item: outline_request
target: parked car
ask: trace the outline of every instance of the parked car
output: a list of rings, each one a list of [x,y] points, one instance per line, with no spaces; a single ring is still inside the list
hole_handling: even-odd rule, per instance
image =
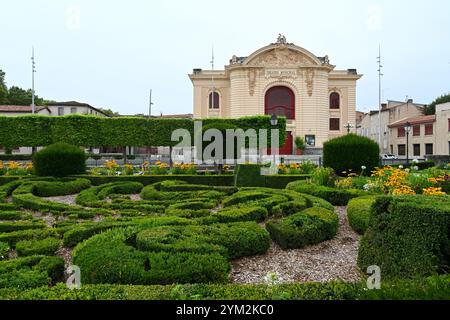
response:
[[[381,157],[382,159],[387,160],[395,160],[399,158],[395,155],[391,154],[382,154]]]

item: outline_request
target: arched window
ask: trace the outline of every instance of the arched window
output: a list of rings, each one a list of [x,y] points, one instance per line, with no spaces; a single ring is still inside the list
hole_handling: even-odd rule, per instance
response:
[[[220,107],[220,96],[218,92],[211,92],[209,95],[209,109],[219,109]]]
[[[330,109],[339,109],[340,107],[340,97],[339,93],[335,92],[334,92],[330,94],[330,102],[329,100],[330,105]]]
[[[275,114],[278,116],[283,116],[291,120],[295,119],[295,98],[294,94],[291,89],[283,86],[275,86],[268,90],[265,96],[265,114],[270,115]]]

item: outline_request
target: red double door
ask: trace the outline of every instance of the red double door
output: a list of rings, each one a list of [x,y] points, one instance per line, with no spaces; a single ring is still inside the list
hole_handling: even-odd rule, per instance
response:
[[[279,148],[279,150],[278,154],[281,155],[292,155],[293,153],[293,137],[292,132],[288,131],[287,133],[286,131],[286,137],[285,144]],[[269,155],[273,154],[272,153],[270,148],[268,148],[267,153]]]
[[[265,115],[274,115],[286,117],[287,120],[295,120],[295,95],[293,91],[289,88],[285,86],[275,86],[266,91],[265,98]],[[286,134],[286,139],[284,145],[280,146],[278,154],[283,155],[293,155],[293,137],[292,132],[288,131]],[[269,149],[267,154],[271,154],[270,149]]]

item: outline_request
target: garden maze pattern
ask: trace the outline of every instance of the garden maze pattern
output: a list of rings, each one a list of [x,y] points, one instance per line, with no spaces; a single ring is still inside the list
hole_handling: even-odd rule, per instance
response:
[[[266,253],[272,240],[284,248],[297,248],[334,238],[338,227],[338,218],[332,205],[324,200],[294,191],[254,187],[244,188],[190,184],[184,181],[168,180],[145,186],[141,183],[122,181],[93,186],[89,180],[81,178],[37,178],[16,180],[0,187],[0,277],[0,288],[16,288],[25,289],[55,284],[64,280],[64,268],[68,266],[58,252],[63,248],[72,250],[72,264],[80,267],[83,284],[119,284],[136,285],[202,283],[227,283],[232,259]],[[75,204],[55,202],[44,197],[76,195]],[[136,194],[143,200],[136,200]],[[266,229],[260,222],[265,222]]]

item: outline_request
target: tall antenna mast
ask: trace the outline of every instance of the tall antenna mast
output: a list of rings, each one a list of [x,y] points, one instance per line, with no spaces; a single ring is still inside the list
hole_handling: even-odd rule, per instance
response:
[[[212,45],[212,58],[210,64],[211,62],[212,72],[212,92],[211,96],[212,104],[212,109],[215,109],[215,92],[214,75],[214,45]]]
[[[154,103],[152,101],[152,89],[150,89],[149,98],[149,119],[151,116],[151,110],[152,106]]]
[[[36,71],[35,67],[34,50],[34,45],[32,48],[32,55],[31,59],[32,63],[32,101],[31,105],[32,109],[32,114],[36,113],[35,112],[35,96],[34,79],[34,75]]]
[[[383,67],[381,63],[382,62],[381,55],[381,45],[379,45],[379,55],[377,58],[378,68],[379,88],[379,136],[378,135],[379,145],[381,149],[382,147],[382,138],[381,130],[382,132],[381,123],[381,116],[382,106],[381,108],[382,102],[382,75],[383,77],[382,69]]]

